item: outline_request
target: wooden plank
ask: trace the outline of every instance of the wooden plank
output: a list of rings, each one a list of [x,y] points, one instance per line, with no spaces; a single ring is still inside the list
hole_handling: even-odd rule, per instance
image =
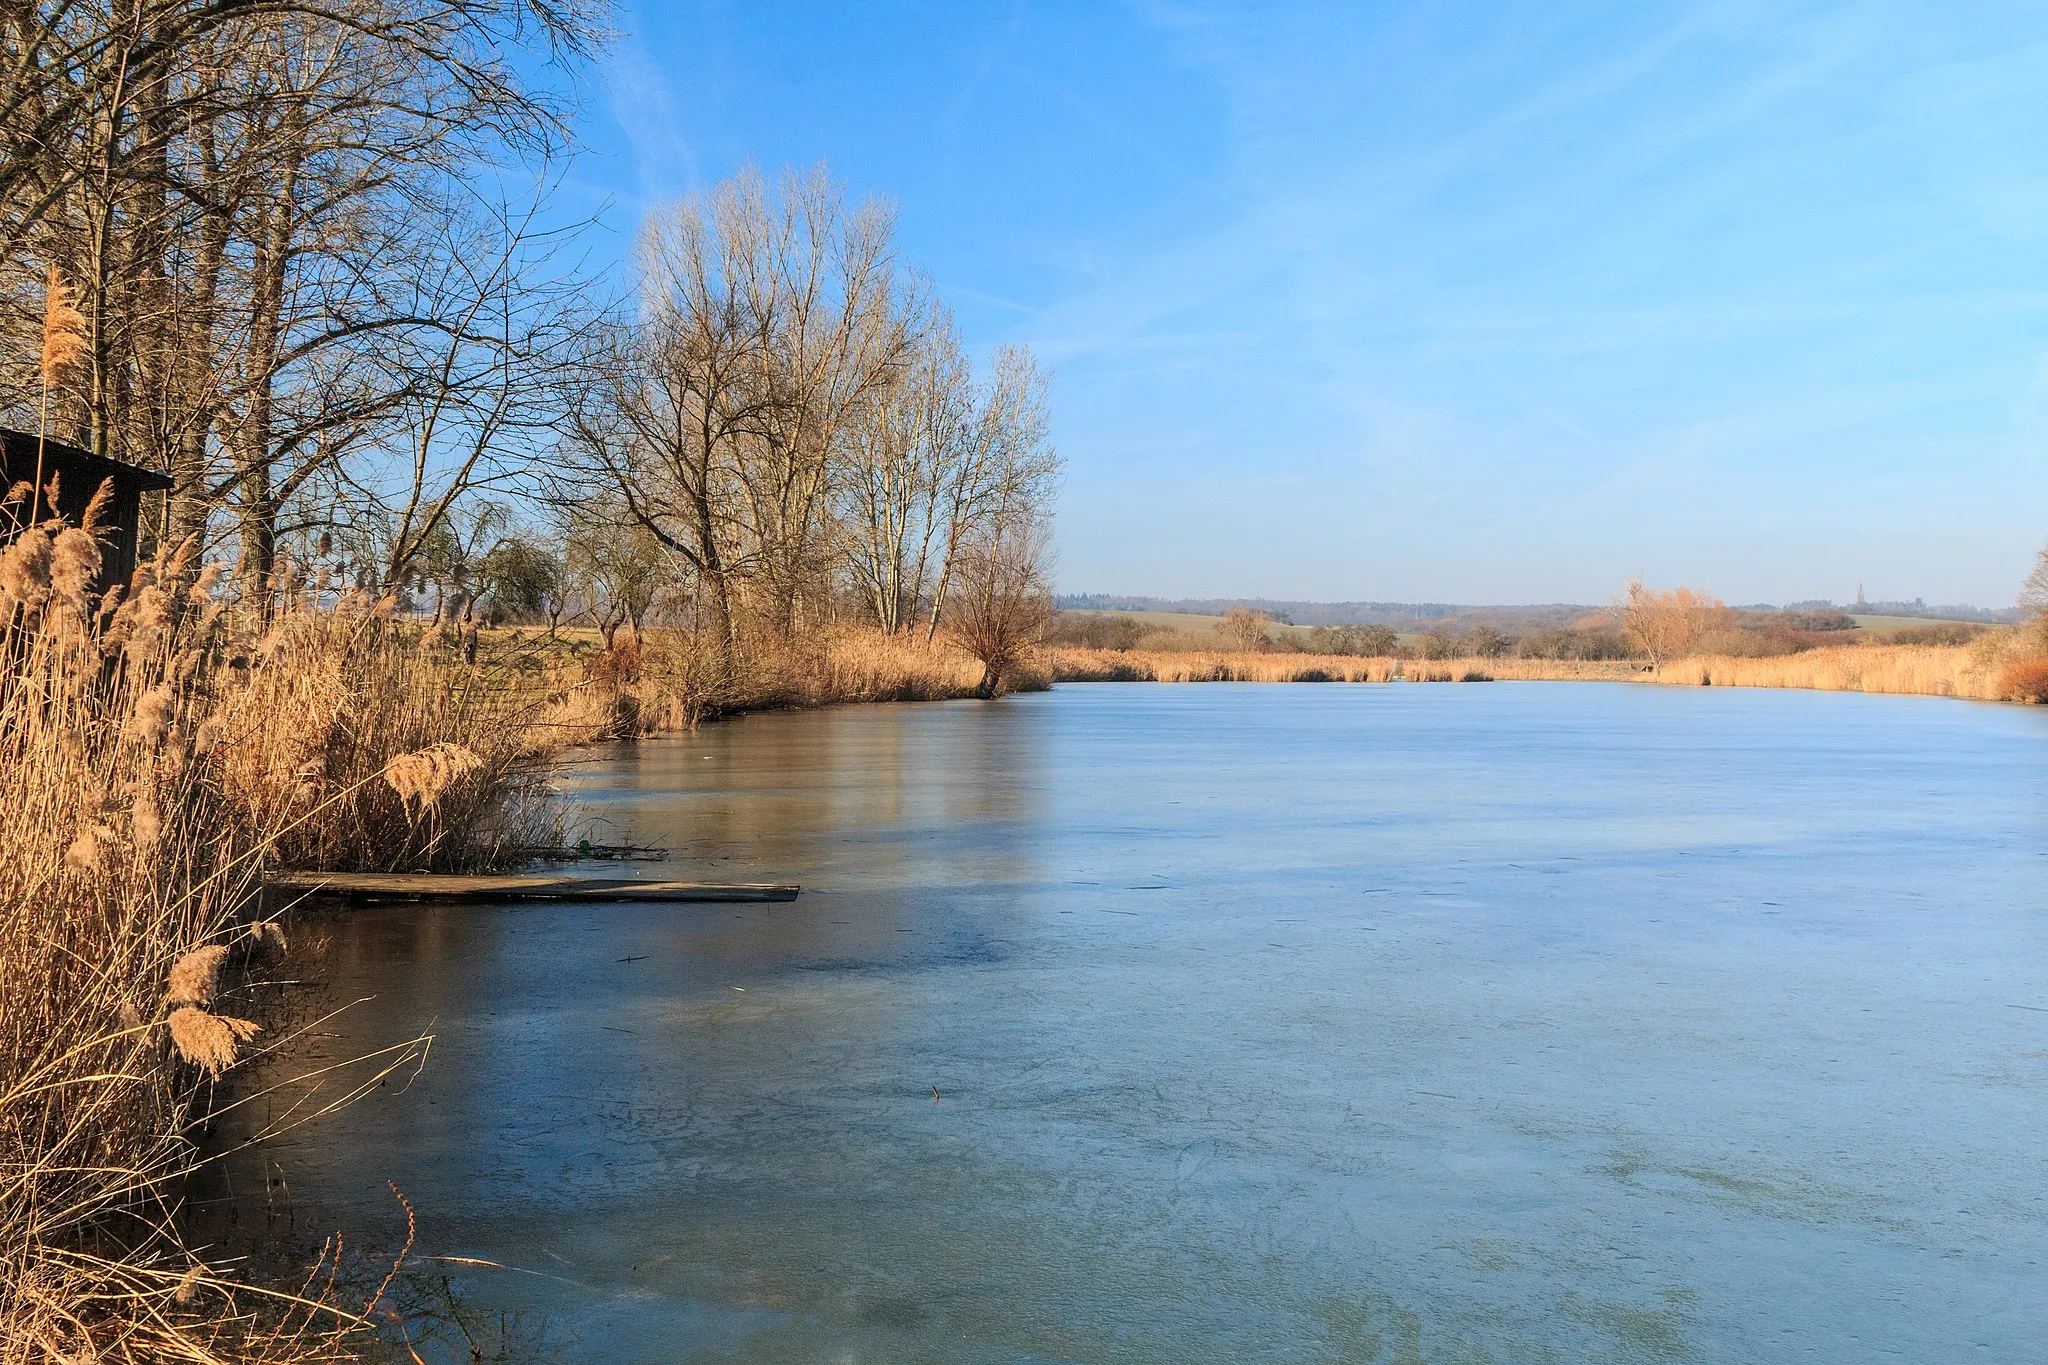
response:
[[[343,898],[353,901],[400,899],[448,901],[531,901],[535,900],[699,902],[787,902],[798,898],[800,887],[793,884],[709,884],[693,882],[519,875],[449,875],[406,873],[335,873],[286,871],[270,874],[266,883],[271,890]]]

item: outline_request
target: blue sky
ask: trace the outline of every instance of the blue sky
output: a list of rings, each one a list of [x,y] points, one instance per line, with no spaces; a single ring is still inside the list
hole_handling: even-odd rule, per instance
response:
[[[1869,595],[2006,605],[2048,531],[2048,26],[2026,5],[1542,3],[807,5],[758,1],[627,6],[592,102],[573,192],[599,202],[620,249],[644,209],[757,161],[769,168],[824,159],[851,187],[897,200],[904,257],[930,271],[975,346],[1028,341],[1052,367],[1056,442],[1068,462],[1056,578],[1067,591],[1492,602],[1606,600],[1627,575],[1704,585],[1733,602]]]

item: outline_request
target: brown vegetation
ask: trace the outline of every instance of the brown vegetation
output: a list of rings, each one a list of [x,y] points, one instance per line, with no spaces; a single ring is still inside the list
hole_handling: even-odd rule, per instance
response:
[[[1439,660],[1268,652],[1118,651],[1055,646],[1046,651],[1055,681],[1264,682],[1298,682],[1487,681],[1498,679],[1587,680],[1625,678],[1641,670],[1628,664],[1466,656]]]
[[[1979,651],[1953,646],[1875,645],[1818,649],[1776,657],[1746,659],[1719,657],[1669,661],[1654,680],[1681,685],[1796,688],[1817,690],[1945,696],[1991,700],[2006,699],[1999,685],[2000,669]]]
[[[2003,697],[2032,704],[2048,703],[2048,659],[2034,658],[2007,666],[2000,675],[1997,691]]]
[[[1654,669],[1666,660],[1697,653],[1710,636],[1733,631],[1736,617],[1722,602],[1703,591],[1682,587],[1661,593],[1649,590],[1639,579],[1631,579],[1617,611],[1622,637],[1635,652],[1648,659]]]
[[[571,649],[553,655],[536,686],[551,689],[533,725],[534,742],[562,745],[685,729],[722,716],[754,711],[860,702],[927,701],[983,696],[986,663],[944,635],[932,642],[862,626],[829,627],[774,648],[755,643],[734,671],[722,673],[700,633],[660,627],[620,638],[612,648],[577,654]],[[1005,672],[1001,685],[1008,691],[1043,690],[1050,682],[1034,652]]]
[[[1586,616],[1567,625],[1541,625],[1517,639],[1481,618],[1457,628],[1440,621],[1406,640],[1387,626],[1297,628],[1285,626],[1230,632],[1228,619],[1210,633],[1173,626],[1149,627],[1139,617],[1063,612],[1047,634],[1054,676],[1065,680],[1284,681],[1437,681],[1493,679],[1614,679],[1670,683],[1927,693],[1986,699],[2032,700],[2037,694],[2031,661],[2048,658],[2048,613],[2017,629],[1964,622],[1934,622],[1884,633],[1858,632],[1851,617],[1817,609],[1735,611],[1698,589],[1655,592],[1632,580],[1610,614]],[[2048,604],[2048,567],[2038,566],[2028,591]],[[1238,647],[1219,651],[1214,635],[1221,633]],[[1253,624],[1257,614],[1241,609],[1235,621]]]
[[[1270,635],[1271,619],[1266,613],[1241,606],[1231,606],[1226,611],[1217,629],[1241,651],[1254,652],[1269,648],[1271,643]]]
[[[1058,646],[1049,650],[1052,674],[1057,681],[1272,682],[1624,681],[1678,685],[1769,687],[1950,696],[1991,700],[2041,700],[2029,691],[2048,670],[2038,663],[2007,664],[2005,650],[1950,646],[1902,646],[1875,644],[1816,650],[1767,658],[1696,656],[1666,660],[1657,670],[1637,661],[1541,659],[1508,655],[1429,659],[1275,654],[1120,651]],[[1988,637],[2010,646],[2011,634]]]
[[[262,869],[282,859],[318,866],[459,867],[487,861],[501,843],[543,838],[553,814],[539,799],[537,757],[524,733],[533,702],[419,629],[391,625],[377,610],[287,611],[259,636],[211,596],[214,573],[192,575],[179,555],[144,566],[131,592],[93,601],[79,590],[98,568],[93,537],[52,525],[16,538],[0,565],[0,1000],[0,1360],[285,1360],[331,1355],[367,1326],[362,1305],[344,1306],[330,1282],[283,1296],[243,1289],[184,1246],[174,1217],[179,1185],[197,1160],[190,1136],[230,1099],[211,1087],[259,1040],[266,998],[241,982],[238,962],[281,948],[283,934],[258,912]],[[352,1084],[339,1072],[324,1082],[338,1099]]]

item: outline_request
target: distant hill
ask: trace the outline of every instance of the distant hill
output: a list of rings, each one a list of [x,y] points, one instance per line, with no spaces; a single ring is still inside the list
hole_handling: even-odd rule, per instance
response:
[[[1572,624],[1588,615],[1609,610],[1605,605],[1583,604],[1472,605],[1468,604],[1358,601],[1322,602],[1252,598],[1167,599],[1155,597],[1093,593],[1056,595],[1055,604],[1059,610],[1089,612],[1149,612],[1218,617],[1230,607],[1243,606],[1299,626],[1348,626],[1382,624],[1402,629],[1428,625],[1465,626],[1479,622],[1525,630]],[[2023,615],[2017,608],[1987,609],[1962,604],[1931,606],[1918,598],[1911,602],[1864,602],[1842,605],[1821,599],[1786,604],[1782,610],[1998,623],[2018,621]],[[1774,611],[1780,608],[1766,604],[1744,604],[1741,610]]]

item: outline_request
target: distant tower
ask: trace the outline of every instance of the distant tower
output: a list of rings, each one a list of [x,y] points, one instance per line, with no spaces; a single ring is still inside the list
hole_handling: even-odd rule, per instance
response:
[[[1867,603],[1863,584],[1859,582],[1854,606],[1857,613],[1863,613],[1867,611]]]

